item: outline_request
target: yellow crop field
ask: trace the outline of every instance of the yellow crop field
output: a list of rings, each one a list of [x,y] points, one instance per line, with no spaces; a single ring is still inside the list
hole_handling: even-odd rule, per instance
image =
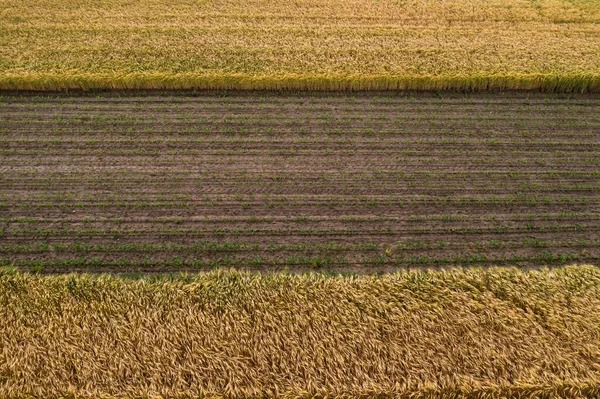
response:
[[[376,276],[345,276],[263,274],[223,271],[177,278],[125,279],[105,276],[73,275],[45,277],[9,272],[0,273],[0,397],[5,398],[248,398],[252,397],[317,398],[570,398],[596,397],[600,396],[600,270],[589,265],[531,271],[512,269],[471,269],[447,271],[415,271]]]
[[[600,91],[600,2],[593,0],[300,0],[293,1],[232,0],[97,0],[0,0],[0,90],[81,89],[105,88],[136,89],[163,88],[349,90],[376,89],[541,89],[549,91]]]

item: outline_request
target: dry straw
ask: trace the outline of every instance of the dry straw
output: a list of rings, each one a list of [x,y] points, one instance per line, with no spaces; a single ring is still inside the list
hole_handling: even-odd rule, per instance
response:
[[[304,90],[445,89],[485,90],[490,89],[537,89],[551,91],[600,91],[600,2],[585,0],[417,0],[301,0],[295,1],[235,0],[188,0],[156,1],[102,0],[91,2],[71,1],[0,0],[0,90],[204,88],[215,89],[300,89]]]
[[[254,398],[258,397],[317,398],[591,398],[600,396],[600,269],[588,266],[524,272],[516,269],[459,270],[436,272],[409,272],[383,276],[331,277],[320,275],[255,275],[232,271],[211,273],[177,279],[132,280],[84,275],[45,277],[6,273],[0,276],[0,398],[161,398]]]

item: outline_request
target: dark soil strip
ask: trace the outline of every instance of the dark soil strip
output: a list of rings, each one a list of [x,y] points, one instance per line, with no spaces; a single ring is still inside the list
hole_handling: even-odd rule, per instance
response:
[[[223,267],[245,268],[250,270],[303,272],[308,270],[365,273],[414,268],[509,265],[530,268],[575,263],[600,264],[600,97],[592,95],[551,95],[515,92],[476,94],[452,93],[379,93],[327,94],[247,92],[127,92],[64,94],[4,93],[0,97],[0,266],[45,273],[88,272],[135,273],[191,272]]]

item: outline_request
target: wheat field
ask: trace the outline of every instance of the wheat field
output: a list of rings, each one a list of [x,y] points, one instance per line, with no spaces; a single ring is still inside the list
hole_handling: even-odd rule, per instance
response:
[[[412,89],[539,89],[550,91],[600,91],[600,3],[592,0],[395,0],[299,0],[294,2],[255,0],[176,0],[165,2],[154,0],[129,1],[123,0],[71,1],[0,0],[0,90],[106,89],[292,89],[315,90]]]
[[[446,271],[415,271],[377,276],[328,276],[317,274],[252,274],[234,271],[218,271],[192,276],[127,279],[106,276],[74,275],[44,277],[5,271],[0,276],[0,397],[7,398],[248,398],[253,397],[314,398],[568,398],[599,397],[600,385],[600,270],[590,265],[528,271],[513,269],[470,269]]]

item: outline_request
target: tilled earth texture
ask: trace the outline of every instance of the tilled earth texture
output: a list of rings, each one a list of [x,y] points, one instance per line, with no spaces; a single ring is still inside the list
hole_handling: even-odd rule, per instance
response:
[[[600,97],[589,95],[546,95],[520,92],[479,94],[389,93],[331,94],[238,92],[170,93],[148,92],[111,94],[4,94],[0,100],[0,266],[41,273],[102,272],[130,274],[193,271],[232,267],[256,271],[321,271],[367,273],[410,268],[442,268],[460,266],[514,266],[529,268],[577,263],[600,265]]]

